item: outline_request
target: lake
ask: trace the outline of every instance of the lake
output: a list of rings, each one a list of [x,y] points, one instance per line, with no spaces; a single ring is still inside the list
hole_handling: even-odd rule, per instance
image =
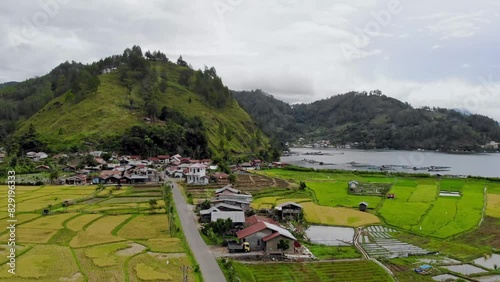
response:
[[[306,235],[312,243],[325,245],[332,246],[348,246],[354,244],[352,243],[355,232],[353,228],[341,227],[322,226],[318,226],[312,225],[306,231]]]
[[[487,177],[500,177],[500,153],[457,154],[428,151],[373,150],[310,148],[291,148],[291,156],[282,156],[281,161],[287,163],[305,167],[329,169],[360,170],[366,170],[379,171],[384,170],[397,172],[441,174],[446,175],[467,175]]]

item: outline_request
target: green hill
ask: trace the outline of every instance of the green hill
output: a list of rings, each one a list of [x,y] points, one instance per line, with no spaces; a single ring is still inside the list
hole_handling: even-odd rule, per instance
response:
[[[482,115],[465,114],[455,110],[428,107],[414,108],[410,105],[393,98],[388,97],[377,90],[369,92],[352,92],[305,104],[290,105],[276,99],[270,95],[259,90],[255,91],[233,92],[233,96],[246,111],[254,118],[261,128],[271,138],[275,132],[284,132],[278,136],[286,139],[280,141],[294,141],[301,137],[309,141],[324,139],[329,140],[336,144],[357,143],[360,148],[426,149],[435,150],[472,150],[477,149],[488,142],[500,140],[500,127],[497,122],[490,118]]]
[[[160,52],[146,52],[145,57],[139,47],[134,48],[125,50],[124,55],[112,56],[90,65],[83,65],[75,63],[64,63],[44,77],[6,87],[7,91],[0,91],[0,99],[18,107],[16,112],[19,125],[12,138],[18,141],[22,151],[30,150],[35,145],[45,144],[47,149],[54,152],[63,151],[73,151],[97,148],[120,151],[125,153],[147,155],[179,153],[196,157],[201,157],[257,154],[267,148],[268,142],[249,115],[239,107],[216,73],[214,68],[194,71],[181,59],[176,63],[171,62]],[[50,97],[37,104],[33,104],[32,108],[41,107],[30,116],[28,111],[21,111],[21,103],[26,100],[32,100],[39,96]],[[0,118],[5,118],[0,108]],[[34,138],[38,142],[28,142]],[[32,92],[24,91],[31,88]]]

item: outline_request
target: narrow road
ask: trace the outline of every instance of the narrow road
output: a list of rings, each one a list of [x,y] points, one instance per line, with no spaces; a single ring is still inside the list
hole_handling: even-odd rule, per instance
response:
[[[215,257],[203,240],[199,233],[195,219],[192,211],[187,204],[175,180],[171,179],[173,186],[172,192],[177,212],[181,222],[184,234],[198,264],[199,264],[202,275],[205,282],[224,282],[226,280],[217,262]]]

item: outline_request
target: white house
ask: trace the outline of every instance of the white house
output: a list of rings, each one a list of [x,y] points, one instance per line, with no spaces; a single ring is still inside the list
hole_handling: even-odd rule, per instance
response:
[[[490,142],[483,147],[494,149],[498,149],[499,147],[499,145],[500,143],[494,142],[496,141],[492,141]]]
[[[206,170],[207,166],[202,164],[194,164],[188,166],[188,171],[186,174],[186,182],[189,184],[193,184],[204,185],[208,184],[209,180],[208,176],[206,174]]]

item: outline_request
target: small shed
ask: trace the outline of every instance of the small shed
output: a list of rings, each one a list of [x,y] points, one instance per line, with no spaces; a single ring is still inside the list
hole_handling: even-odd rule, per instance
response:
[[[368,203],[364,202],[360,202],[362,203],[359,203],[359,210],[362,211],[366,211],[368,207]]]
[[[354,180],[351,180],[350,182],[349,180],[348,187],[351,192],[354,192],[357,188],[359,184],[360,183]]]
[[[427,264],[425,264],[415,269],[415,273],[416,272],[420,274],[427,274],[432,268],[433,267]]]
[[[219,209],[215,207],[212,207],[206,210],[201,210],[200,213],[200,221],[203,223],[207,223],[211,221],[211,215],[213,212],[217,212],[221,211]]]

